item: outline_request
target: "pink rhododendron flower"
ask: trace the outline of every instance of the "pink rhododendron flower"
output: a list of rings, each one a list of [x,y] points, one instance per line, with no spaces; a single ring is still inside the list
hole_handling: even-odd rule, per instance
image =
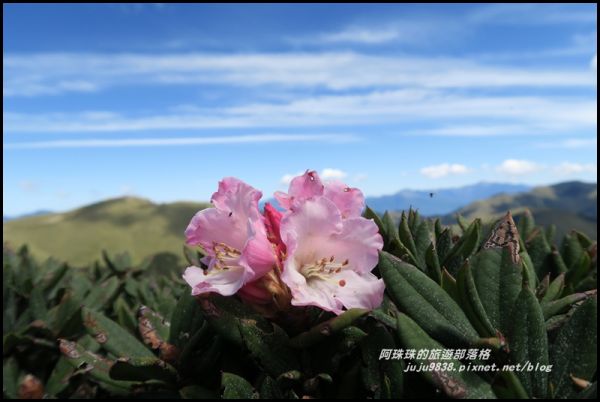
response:
[[[198,212],[192,219],[186,231],[187,244],[203,246],[207,256],[202,261],[208,268],[188,267],[183,276],[192,289],[192,295],[215,292],[226,296],[236,294],[266,314],[285,309],[291,304],[298,306],[316,306],[339,315],[344,309],[355,308],[373,309],[382,303],[384,282],[371,273],[378,261],[378,252],[383,248],[383,241],[374,222],[360,216],[364,206],[364,197],[361,191],[339,182],[322,183],[316,172],[307,171],[291,181],[288,193],[279,192],[274,195],[285,210],[282,214],[267,202],[262,215],[257,207],[261,192],[235,178],[225,178],[219,184],[219,189],[211,198],[214,207]]]
[[[194,266],[187,268],[183,276],[186,281],[192,288],[192,294],[215,292],[224,295],[233,295],[247,283],[262,277],[276,265],[277,258],[272,245],[268,239],[264,219],[258,208],[258,200],[263,196],[261,192],[235,178],[225,178],[219,184],[219,189],[211,198],[214,207],[200,211],[193,217],[185,232],[188,245],[200,245],[206,252],[206,257],[201,261],[209,267],[205,270]]]
[[[282,192],[276,192],[275,196],[281,207],[287,210],[292,210],[307,200],[319,196],[323,196],[333,202],[340,211],[343,218],[354,217],[360,216],[364,207],[364,197],[361,191],[356,188],[351,188],[344,184],[338,181],[326,182],[324,185],[316,172],[307,170],[303,175],[295,177],[291,182],[287,194]]]
[[[344,308],[360,308],[373,309],[380,305],[383,298],[384,286],[383,281],[371,273],[378,261],[378,252],[383,246],[383,241],[376,225],[372,220],[354,216],[344,219],[340,210],[333,201],[323,196],[316,196],[296,205],[292,211],[285,215],[281,222],[281,237],[287,248],[287,255],[282,275],[282,279],[291,290],[293,305],[300,306],[313,305],[340,315]]]

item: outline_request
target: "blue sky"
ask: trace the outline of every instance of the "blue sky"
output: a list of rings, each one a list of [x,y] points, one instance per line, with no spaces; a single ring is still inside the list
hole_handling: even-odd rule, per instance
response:
[[[3,111],[3,213],[14,215],[41,209],[65,210],[111,196],[138,195],[157,201],[207,200],[223,176],[238,176],[263,191],[265,197],[285,188],[290,177],[309,168],[319,170],[326,178],[339,178],[371,195],[389,194],[404,188],[444,188],[484,181],[545,184],[574,179],[597,181],[597,5],[185,5],[169,4],[125,5],[38,5],[4,4]]]

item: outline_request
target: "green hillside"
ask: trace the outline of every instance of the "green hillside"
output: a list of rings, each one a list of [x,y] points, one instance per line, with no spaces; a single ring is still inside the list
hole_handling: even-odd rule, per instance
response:
[[[180,257],[184,238],[184,231],[192,216],[199,210],[211,205],[206,203],[179,202],[166,204],[155,204],[148,200],[132,197],[124,197],[101,202],[68,212],[31,217],[5,222],[3,226],[3,239],[16,248],[26,243],[33,254],[39,258],[53,257],[78,265],[86,264],[100,257],[101,250],[105,249],[113,253],[128,251],[135,262],[139,262],[145,257],[161,252],[171,252]]]
[[[533,214],[537,223],[546,226],[552,224],[556,225],[558,238],[572,229],[577,229],[593,238],[597,238],[597,183],[569,182],[548,186],[537,187],[528,192],[509,195],[503,194],[472,203],[442,218],[442,222],[448,224],[455,223],[457,213],[470,220],[480,217],[485,221],[499,218],[509,209],[517,218],[525,209],[529,209]]]

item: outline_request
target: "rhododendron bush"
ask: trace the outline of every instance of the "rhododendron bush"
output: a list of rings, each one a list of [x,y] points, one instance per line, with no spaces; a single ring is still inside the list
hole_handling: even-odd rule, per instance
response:
[[[362,192],[337,181],[323,182],[313,170],[292,179],[288,191],[274,194],[276,202],[261,204],[262,192],[237,178],[223,178],[211,199],[212,207],[195,213],[185,231],[187,269],[157,258],[151,265],[133,266],[129,256],[104,253],[102,262],[79,270],[51,259],[39,265],[25,248],[15,251],[5,245],[3,264],[3,394],[9,398],[45,397],[280,398],[595,398],[597,361],[597,243],[576,230],[557,240],[552,229],[538,226],[528,211],[515,223],[510,212],[496,222],[459,220],[458,226],[443,226],[439,220],[421,218],[416,210],[404,211],[397,220],[387,213],[381,216],[367,207]]]

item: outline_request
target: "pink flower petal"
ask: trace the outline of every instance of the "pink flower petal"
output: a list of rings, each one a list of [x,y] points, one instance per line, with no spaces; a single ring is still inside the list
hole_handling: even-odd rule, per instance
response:
[[[307,170],[303,175],[295,177],[291,182],[289,188],[288,193],[278,192],[275,193],[275,197],[278,201],[280,206],[285,209],[292,209],[297,205],[305,200],[313,198],[313,197],[323,195],[324,187],[318,175],[315,171],[311,171]]]
[[[200,268],[192,266],[186,269],[183,275],[183,279],[192,287],[192,295],[197,295],[211,292],[215,292],[225,296],[229,296],[235,294],[242,286],[245,281],[245,269],[241,266],[226,270],[213,270],[206,273]]]
[[[378,262],[378,252],[383,246],[383,241],[374,222],[361,217],[343,219],[339,210],[333,202],[323,196],[318,196],[300,204],[283,218],[281,224],[281,235],[288,251],[281,279],[287,284],[292,292],[292,305],[313,305],[338,314],[342,311],[343,307],[350,308],[354,307],[371,308],[380,304],[383,290],[383,283],[370,273]]]
[[[378,278],[370,272],[360,275],[353,271],[349,270],[344,270],[335,276],[338,286],[334,292],[334,297],[338,299],[347,309],[354,308],[362,308],[371,310],[380,306],[383,300],[383,296],[385,288],[383,280]]]
[[[365,206],[365,201],[363,193],[358,189],[349,187],[343,183],[336,181],[326,182],[323,195],[330,200],[337,206],[341,213],[343,218],[354,217],[360,217]]]

